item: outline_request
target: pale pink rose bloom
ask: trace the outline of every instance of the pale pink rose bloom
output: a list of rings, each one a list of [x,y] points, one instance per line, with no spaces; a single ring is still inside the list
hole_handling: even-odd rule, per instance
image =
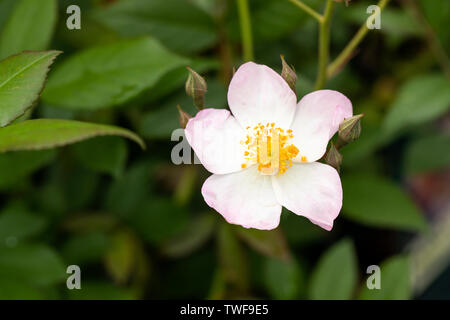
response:
[[[279,224],[282,206],[298,215],[304,216],[314,223],[327,230],[332,230],[334,220],[338,215],[342,206],[342,190],[340,178],[336,170],[328,165],[317,162],[324,154],[329,140],[337,132],[339,125],[344,119],[352,116],[352,104],[342,93],[330,90],[319,90],[306,95],[297,104],[295,94],[281,76],[267,66],[248,62],[240,67],[231,81],[228,92],[228,101],[232,114],[226,109],[204,109],[188,122],[185,131],[186,138],[205,168],[213,174],[204,183],[201,191],[206,203],[217,211],[230,223],[249,228],[268,230],[276,228]]]

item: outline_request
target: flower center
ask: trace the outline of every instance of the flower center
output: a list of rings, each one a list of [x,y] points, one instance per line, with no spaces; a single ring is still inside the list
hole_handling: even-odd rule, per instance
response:
[[[253,128],[247,127],[246,141],[241,141],[241,143],[246,145],[246,151],[244,152],[245,162],[240,166],[245,169],[248,165],[258,163],[258,170],[264,175],[281,175],[293,165],[292,159],[298,155],[299,151],[297,147],[292,144],[288,144],[288,140],[294,137],[293,133],[290,129],[286,131],[280,128],[276,127],[274,123],[264,125],[260,123]],[[306,161],[306,157],[302,157],[301,160]]]

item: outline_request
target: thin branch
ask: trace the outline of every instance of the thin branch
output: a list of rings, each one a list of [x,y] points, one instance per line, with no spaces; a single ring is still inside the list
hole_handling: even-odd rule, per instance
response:
[[[300,0],[288,0],[292,3],[314,18],[320,23],[321,23],[323,19],[322,15],[321,15],[313,9],[304,3]]]
[[[251,25],[251,21],[248,0],[237,0],[240,24],[241,28],[241,32],[243,51],[243,59],[246,61],[250,61],[254,60],[253,43]]]
[[[345,64],[345,63],[349,61],[353,53],[356,48],[365,37],[369,30],[365,21],[356,34],[334,61],[328,66],[327,71],[327,77],[329,78],[335,75]],[[377,4],[380,9],[380,13],[389,2],[391,0],[380,0],[378,4]]]

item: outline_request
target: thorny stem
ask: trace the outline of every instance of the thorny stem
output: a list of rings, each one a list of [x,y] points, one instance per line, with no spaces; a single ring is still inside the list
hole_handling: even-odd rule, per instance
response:
[[[251,21],[249,9],[248,0],[237,0],[239,16],[241,31],[243,51],[243,57],[244,61],[250,61],[254,59],[253,46],[252,32],[251,27]]]

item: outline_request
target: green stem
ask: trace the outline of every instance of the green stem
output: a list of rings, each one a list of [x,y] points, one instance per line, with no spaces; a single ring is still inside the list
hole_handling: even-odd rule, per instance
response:
[[[320,23],[322,21],[323,17],[313,9],[304,3],[300,0],[288,0],[292,3],[314,18]]]
[[[349,59],[350,60],[355,49],[364,38],[369,31],[366,20],[355,35],[343,50],[333,62],[328,66],[327,71],[327,76],[330,77],[334,76],[346,63]],[[380,13],[389,2],[391,0],[380,0],[378,4],[377,4],[380,8]]]
[[[251,21],[249,9],[248,0],[237,0],[238,9],[241,29],[241,33],[243,50],[243,57],[244,61],[249,61],[254,60],[253,45],[252,33],[251,26]]]
[[[326,8],[321,21],[319,25],[319,54],[318,73],[315,86],[315,90],[322,89],[327,79],[327,68],[329,57],[330,26],[332,13],[334,6],[334,0],[327,0]]]

